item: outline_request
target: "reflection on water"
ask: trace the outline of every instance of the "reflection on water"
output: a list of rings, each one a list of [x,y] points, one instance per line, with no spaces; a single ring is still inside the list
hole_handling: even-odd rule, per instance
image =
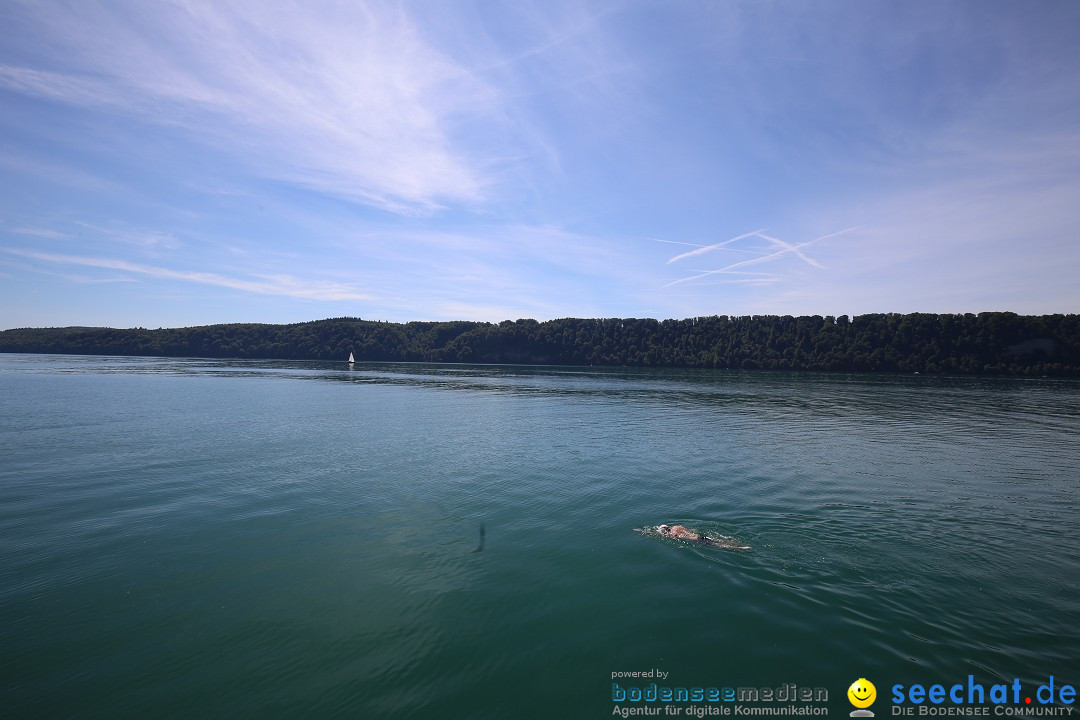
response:
[[[621,369],[240,361],[0,355],[0,453],[0,619],[5,693],[21,716],[187,715],[213,707],[240,715],[328,717],[376,713],[400,717],[589,717],[610,714],[605,678],[614,669],[661,667],[685,684],[821,685],[836,689],[834,712],[846,712],[842,694],[853,678],[930,683],[966,676],[1042,683],[1051,675],[1078,681],[1080,542],[1077,536],[1080,386],[1076,381]],[[675,522],[752,545],[742,554],[641,537],[631,528]]]

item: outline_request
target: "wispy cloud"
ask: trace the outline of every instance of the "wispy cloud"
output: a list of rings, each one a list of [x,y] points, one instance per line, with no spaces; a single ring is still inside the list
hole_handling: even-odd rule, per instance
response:
[[[65,239],[67,235],[56,230],[46,228],[28,227],[14,227],[7,230],[10,232],[16,234],[52,240]]]
[[[103,239],[109,242],[147,250],[175,250],[182,247],[183,243],[171,233],[158,230],[136,229],[120,227],[108,227],[84,221],[77,221],[73,224],[80,228],[80,235],[84,235],[88,231],[98,238]]]
[[[347,284],[318,281],[305,281],[289,275],[261,275],[252,280],[215,273],[184,271],[108,258],[99,258],[46,253],[14,248],[5,248],[4,251],[24,258],[46,263],[101,268],[156,278],[195,283],[228,288],[258,294],[326,301],[355,300],[368,300],[370,296],[358,292]]]
[[[27,6],[52,48],[61,48],[80,68],[78,74],[17,65],[0,65],[0,88],[73,105],[126,114],[163,125],[182,127],[193,138],[226,153],[262,174],[400,213],[428,212],[446,203],[475,204],[484,198],[490,181],[487,156],[475,155],[458,141],[458,133],[477,117],[490,121],[499,113],[499,100],[493,88],[429,44],[400,6],[379,3],[345,6],[187,3],[181,1],[163,5],[123,5]]]
[[[723,270],[719,271],[698,271],[698,275],[689,279],[697,279],[709,276],[714,283],[721,284],[735,284],[762,285],[773,284],[784,280],[783,276],[773,273],[740,271],[734,270]]]
[[[512,3],[291,0],[9,1],[0,13],[11,30],[0,45],[0,246],[40,254],[37,258],[0,251],[0,267],[17,279],[0,283],[0,324],[25,325],[29,316],[67,325],[70,312],[100,312],[114,323],[298,318],[310,315],[309,299],[346,298],[338,310],[390,319],[609,316],[684,317],[715,313],[846,313],[920,309],[1076,311],[1076,232],[1080,174],[1078,46],[1072,35],[1080,5],[1058,4],[1034,14],[1012,6],[959,3],[916,14],[886,2],[779,8],[767,3],[639,3],[526,0]],[[51,303],[18,306],[30,287]],[[87,281],[125,278],[125,293]],[[193,302],[200,295],[218,296],[228,287],[229,303]],[[718,242],[717,227],[738,233]]]
[[[122,107],[129,104],[130,96],[118,90],[110,84],[98,78],[79,77],[62,73],[4,64],[0,64],[0,87],[48,99],[74,104],[85,105]]]

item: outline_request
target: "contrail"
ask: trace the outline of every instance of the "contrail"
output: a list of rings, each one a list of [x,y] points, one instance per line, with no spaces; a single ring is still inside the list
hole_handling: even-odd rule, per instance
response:
[[[820,263],[800,252],[801,249],[823,240],[841,235],[857,229],[862,226],[854,226],[843,230],[818,237],[806,242],[794,245],[773,237],[763,234],[763,230],[758,230],[732,239],[716,245],[703,247],[698,250],[685,253],[668,261],[669,264],[678,259],[719,248],[731,242],[751,236],[759,237],[781,248],[775,252],[732,264],[720,269],[708,271],[702,271],[695,275],[674,281],[663,286],[667,287],[692,281],[707,276],[717,274],[743,274],[741,273],[731,273],[733,269],[770,261],[788,253],[793,253],[812,266],[825,269]]]
[[[701,248],[706,246],[698,244],[679,241],[675,241],[653,238],[656,242],[660,242],[664,243],[684,245]]]
[[[854,226],[849,228],[836,232],[819,237],[814,240],[815,242],[821,240],[841,235],[861,228],[861,226]]]
[[[771,254],[738,262],[720,269],[703,272],[698,275],[674,281],[663,287],[668,287],[686,282],[710,275],[722,273],[728,273],[735,268],[747,266],[769,261],[786,254],[790,252],[797,252],[802,248],[817,242],[817,239],[793,246],[788,246]]]
[[[757,250],[750,250],[738,248],[731,248],[729,247],[724,249],[729,252],[736,252],[740,253],[757,255],[761,256],[768,255],[770,252],[766,252]]]
[[[716,244],[700,247],[695,250],[686,252],[671,258],[667,261],[668,265],[684,258],[703,254],[721,248],[727,245],[746,238],[756,236],[765,229],[763,228],[744,234]]]
[[[757,236],[773,243],[780,247],[792,249],[798,257],[814,267],[825,269],[822,265],[815,260],[794,249],[791,244],[777,238],[769,236],[759,232]],[[850,232],[859,228],[861,226],[853,226],[853,227],[818,237],[797,247],[804,247],[808,244],[813,243]]]
[[[822,265],[815,260],[798,251],[796,247],[786,242],[774,237],[766,235],[758,232],[757,236],[775,244],[775,245],[793,253],[801,259],[811,265],[819,268],[824,269]],[[798,247],[803,247],[818,240],[813,240]]]

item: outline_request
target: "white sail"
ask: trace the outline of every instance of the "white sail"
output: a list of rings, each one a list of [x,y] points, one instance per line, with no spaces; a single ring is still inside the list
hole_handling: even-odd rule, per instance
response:
[[[353,353],[351,352],[350,352],[348,360],[349,363],[353,363],[355,362]]]

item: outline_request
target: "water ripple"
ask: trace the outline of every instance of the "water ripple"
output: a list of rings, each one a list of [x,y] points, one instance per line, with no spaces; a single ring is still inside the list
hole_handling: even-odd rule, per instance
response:
[[[13,356],[0,359],[0,378],[7,402],[0,406],[0,620],[5,694],[15,716],[137,715],[188,717],[209,706],[234,715],[447,717],[564,716],[569,706],[604,712],[605,675],[615,669],[663,666],[684,683],[774,684],[785,679],[842,688],[857,676],[928,680],[967,675],[1038,682],[1077,674],[1079,540],[1071,530],[1080,502],[1080,383],[1070,381],[520,367],[317,363]],[[673,521],[746,542],[753,550],[741,554],[640,537],[630,528]],[[484,549],[476,553],[480,524],[487,528]]]

